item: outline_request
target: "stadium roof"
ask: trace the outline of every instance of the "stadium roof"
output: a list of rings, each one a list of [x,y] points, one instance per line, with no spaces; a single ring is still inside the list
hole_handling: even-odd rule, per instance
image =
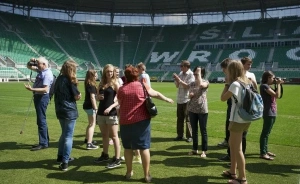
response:
[[[87,12],[95,12],[118,13],[151,14],[165,14],[188,13],[222,12],[235,11],[242,11],[255,10],[259,9],[261,10],[265,10],[269,8],[276,8],[300,5],[299,0],[2,0],[1,3],[8,3],[18,7],[25,6],[43,8],[48,8],[62,10],[80,11]]]

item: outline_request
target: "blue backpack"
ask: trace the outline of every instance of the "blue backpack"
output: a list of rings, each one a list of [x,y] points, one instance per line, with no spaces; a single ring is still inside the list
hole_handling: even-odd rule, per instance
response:
[[[260,119],[263,115],[263,108],[264,110],[263,101],[261,95],[252,87],[254,86],[247,87],[242,83],[240,81],[236,81],[240,83],[243,88],[241,96],[242,96],[242,103],[239,104],[241,105],[237,105],[238,111],[238,113],[243,120],[248,121],[254,121]],[[238,100],[233,96],[235,100],[236,105],[238,101]]]

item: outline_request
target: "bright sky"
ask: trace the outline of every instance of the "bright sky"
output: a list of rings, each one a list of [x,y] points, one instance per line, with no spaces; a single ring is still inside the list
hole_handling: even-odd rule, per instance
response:
[[[94,15],[82,13],[81,14],[77,13],[73,18],[73,21],[80,22],[86,22],[98,24],[110,24],[110,15],[92,14]],[[143,24],[150,25],[152,24],[150,16],[135,16],[115,15],[114,20],[114,24],[135,24],[139,25]],[[154,24],[159,25],[178,25],[187,24],[187,18],[185,14],[176,14],[178,15],[162,16],[157,15],[155,18]],[[58,12],[37,10],[33,8],[31,11],[31,16],[36,17],[53,19],[66,20],[70,20],[70,17],[66,13],[62,12]],[[299,6],[288,9],[282,10],[268,10],[266,17],[271,18],[287,16],[296,16],[300,17],[300,6]],[[225,17],[225,21],[232,21],[254,19],[259,19],[261,15],[259,11],[255,12],[239,13],[231,14]],[[210,22],[221,22],[223,17],[221,14],[217,14],[213,15],[194,15],[193,20],[194,24]],[[12,13],[12,7],[0,5],[0,11]],[[15,9],[15,14],[27,15],[27,12],[24,13],[22,9]]]

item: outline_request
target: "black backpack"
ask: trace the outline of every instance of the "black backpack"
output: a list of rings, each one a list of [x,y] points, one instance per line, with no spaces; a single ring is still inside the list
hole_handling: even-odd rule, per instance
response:
[[[57,76],[53,75],[53,81],[49,91],[49,94],[50,100],[49,100],[50,102],[54,94],[55,90],[54,89],[56,81],[56,77]]]

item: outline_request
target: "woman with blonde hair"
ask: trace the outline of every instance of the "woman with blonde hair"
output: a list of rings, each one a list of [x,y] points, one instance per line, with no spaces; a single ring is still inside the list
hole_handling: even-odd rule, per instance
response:
[[[116,107],[118,106],[118,102],[116,98],[117,93],[119,89],[119,84],[116,78],[116,72],[114,66],[108,63],[104,68],[102,77],[97,92],[97,97],[100,102],[98,107],[97,116],[97,124],[99,125],[102,136],[103,144],[103,149],[102,153],[100,157],[93,162],[98,163],[104,162],[109,160],[108,150],[109,146],[109,138],[111,137],[114,143],[115,155],[113,158],[111,163],[105,167],[109,169],[121,166],[120,151],[120,144],[118,134],[118,124],[119,124]]]
[[[78,113],[76,101],[81,98],[81,94],[78,90],[77,85],[78,87],[78,81],[76,77],[76,63],[73,61],[66,61],[61,68],[60,75],[57,77],[55,85],[55,94],[54,92],[55,98],[54,97],[55,105],[55,109],[56,115],[59,120],[62,131],[59,141],[58,148],[57,162],[61,162],[59,168],[65,172],[68,168],[68,162],[75,159],[70,157],[72,149],[74,128],[75,128],[76,120],[78,117]]]
[[[86,138],[85,136],[86,149],[90,150],[91,149],[98,149],[99,147],[93,144],[93,140],[92,142],[93,137],[96,120],[97,107],[96,98],[97,91],[96,84],[96,80],[98,77],[98,75],[96,71],[91,69],[87,71],[84,84],[85,86],[85,99],[83,104],[83,108],[87,114],[89,123],[86,128]]]
[[[242,93],[243,87],[241,83],[247,86],[251,85],[252,83],[245,75],[245,71],[243,66],[241,62],[233,60],[227,67],[228,83],[226,83],[223,91],[221,95],[221,101],[227,101],[230,97],[232,101],[231,113],[229,121],[230,123],[228,129],[230,132],[229,144],[230,148],[231,165],[229,171],[223,171],[223,175],[231,179],[227,183],[238,184],[247,184],[245,169],[245,159],[242,150],[242,136],[243,132],[248,130],[251,122],[246,121],[241,118],[238,113],[238,109],[242,102]],[[240,171],[238,177],[236,174],[236,167]],[[235,98],[237,101],[236,103]]]

